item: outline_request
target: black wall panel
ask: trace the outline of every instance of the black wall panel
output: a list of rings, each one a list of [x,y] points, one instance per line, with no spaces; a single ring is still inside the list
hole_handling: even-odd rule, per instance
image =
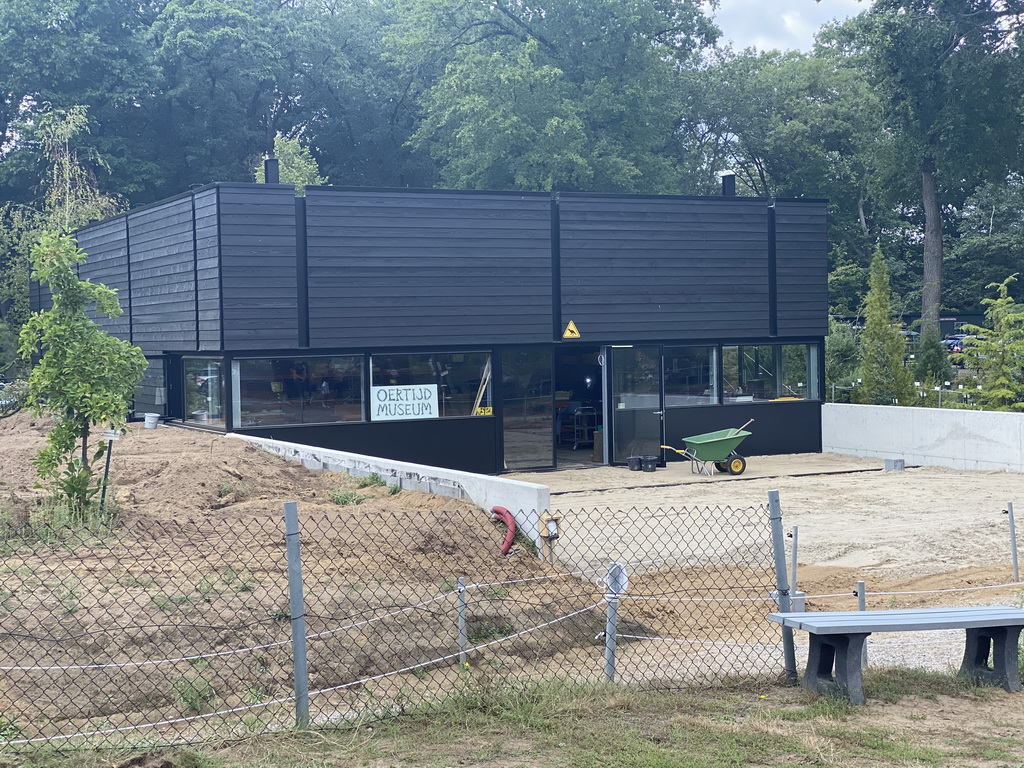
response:
[[[543,194],[348,190],[313,188],[306,191],[310,346],[377,345],[423,346],[548,342],[552,335],[552,287],[550,197]]]
[[[750,198],[685,198],[637,196],[606,196],[564,193],[559,196],[561,300],[561,323],[574,322],[584,342],[636,343],[648,340],[764,336],[769,335],[769,234],[767,201]]]
[[[712,407],[670,408],[665,410],[665,430],[666,444],[679,449],[684,447],[683,438],[729,428],[739,428],[752,417],[755,422],[745,429],[751,433],[736,450],[743,456],[778,455],[797,453],[815,453],[821,451],[821,403],[816,401],[791,401],[787,402],[724,405]],[[679,459],[678,453],[665,452],[668,461]]]
[[[202,350],[219,350],[221,346],[221,307],[218,216],[216,187],[196,191],[194,197],[195,235],[195,268],[197,295],[198,348]]]
[[[90,226],[78,231],[75,236],[79,247],[88,254],[88,258],[79,268],[79,277],[116,290],[123,314],[117,318],[107,318],[91,312],[92,317],[106,332],[127,340],[131,339],[131,304],[128,259],[128,243],[126,217],[120,216]]]
[[[493,418],[466,418],[416,421],[403,421],[334,425],[318,425],[268,428],[240,428],[235,431],[244,434],[427,465],[488,474],[499,472],[497,449],[497,420]]]
[[[779,336],[823,336],[827,334],[828,288],[827,283],[827,204],[823,201],[778,200],[775,206],[777,310]]]
[[[195,350],[197,336],[194,244],[191,194],[135,211],[128,216],[128,225],[132,278],[131,291],[133,342],[147,352],[159,352],[165,350]]]
[[[294,188],[290,185],[221,184],[218,188],[223,326],[223,348],[229,350],[278,348],[298,346],[295,202]]]

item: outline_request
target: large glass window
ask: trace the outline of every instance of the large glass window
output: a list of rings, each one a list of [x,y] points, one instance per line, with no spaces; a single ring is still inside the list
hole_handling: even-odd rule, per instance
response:
[[[771,345],[751,345],[747,346],[727,346],[722,349],[723,365],[723,402],[743,402],[771,400],[776,398],[776,367],[774,357],[776,347]]]
[[[817,387],[818,375],[817,345],[801,345],[785,345],[781,347],[781,388],[780,397],[787,398],[812,399],[818,399],[820,395]]]
[[[235,360],[233,365],[235,386],[234,413],[236,427],[289,424],[330,423],[363,420],[363,355],[351,356],[245,359]]]
[[[199,358],[183,357],[182,361],[184,377],[185,409],[184,421],[197,424],[225,428],[223,360],[213,358]]]
[[[372,362],[370,421],[467,416],[489,416],[493,413],[490,354],[485,352],[410,354],[373,355]]]
[[[805,344],[785,345],[762,345],[728,346],[722,348],[723,402],[742,402],[793,399],[819,399],[817,346]]]
[[[502,380],[500,389],[503,406],[504,461],[506,470],[551,466],[553,462],[552,439],[552,351],[547,348],[516,348],[503,350],[501,354]]]
[[[676,407],[711,404],[717,403],[717,383],[714,347],[666,347],[664,353],[665,407]]]

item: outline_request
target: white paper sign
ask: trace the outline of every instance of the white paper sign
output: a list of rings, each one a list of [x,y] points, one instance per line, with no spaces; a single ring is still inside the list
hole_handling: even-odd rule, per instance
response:
[[[435,418],[439,418],[438,403],[438,390],[436,384],[371,387],[371,421],[379,421]]]

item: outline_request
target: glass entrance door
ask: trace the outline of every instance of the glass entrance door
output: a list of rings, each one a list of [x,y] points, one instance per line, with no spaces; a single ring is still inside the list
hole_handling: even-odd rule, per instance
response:
[[[624,464],[632,456],[657,456],[661,461],[663,438],[663,418],[661,349],[657,346],[609,347],[610,377],[610,403],[612,418],[612,441],[611,462]]]
[[[550,467],[554,465],[554,449],[552,437],[553,413],[553,378],[551,349],[524,348],[504,349],[501,353],[501,388],[504,453],[504,466],[507,470]]]

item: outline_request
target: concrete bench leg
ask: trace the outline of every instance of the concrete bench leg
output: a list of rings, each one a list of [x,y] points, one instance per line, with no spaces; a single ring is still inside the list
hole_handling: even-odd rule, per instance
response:
[[[1018,661],[1019,638],[1023,627],[967,628],[965,651],[960,674],[969,677],[978,683],[998,686],[1009,692],[1022,691]],[[992,667],[988,666],[990,651],[992,656]]]
[[[842,635],[819,635],[811,633],[809,637],[809,651],[806,671],[801,684],[806,690],[825,695],[836,695],[847,697],[853,705],[864,705],[866,702],[863,691],[861,674],[863,653],[866,639],[870,633],[858,633]]]

